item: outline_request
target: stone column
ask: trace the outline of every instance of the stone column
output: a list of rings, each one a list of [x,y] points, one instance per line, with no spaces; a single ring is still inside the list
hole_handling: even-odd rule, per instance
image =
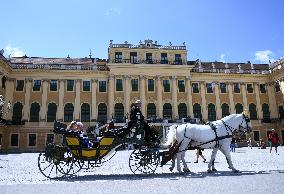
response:
[[[279,82],[281,91],[282,92],[283,100],[284,102],[284,79],[283,81],[284,78],[281,78],[283,79]]]
[[[25,81],[25,86],[26,84],[25,91],[25,102],[23,108],[23,120],[29,121],[29,117],[30,105],[30,98],[31,94],[32,82],[33,80],[30,78],[26,78]]]
[[[217,120],[222,118],[222,112],[221,108],[220,95],[219,83],[216,83],[214,87],[215,91],[216,105],[216,112]]]
[[[241,83],[241,87],[243,102],[243,110],[248,110],[247,96],[246,85],[245,83]]]
[[[201,107],[202,105],[201,109],[202,107],[202,119],[204,120],[208,120],[208,112],[206,100],[205,91],[205,82],[201,81],[203,82],[200,82],[200,87],[201,89],[200,90],[202,103]]]
[[[92,79],[91,81],[92,99],[92,103],[91,108],[92,106],[91,112],[92,110],[91,115],[91,121],[93,121],[97,119],[97,95],[96,97],[97,93],[97,89],[98,81],[97,79]]]
[[[233,83],[228,83],[228,90],[229,96],[229,100],[230,114],[235,114],[235,107],[234,103],[233,90]]]
[[[42,82],[42,98],[41,103],[42,101],[40,112],[40,121],[45,121],[46,123],[47,107],[47,99],[48,85],[49,83],[47,79],[43,79]]]
[[[273,84],[269,84],[267,88],[268,88],[267,93],[268,91],[269,103],[269,109],[271,114],[270,115],[271,118],[278,118],[278,113],[277,109],[278,110],[276,102],[275,91],[274,86]]]
[[[173,113],[173,119],[178,119],[178,112],[177,97],[177,81],[176,76],[172,76],[172,97]]]
[[[114,75],[110,75],[108,78],[108,120],[111,120],[112,118],[113,115],[114,117]]]
[[[190,76],[186,77],[187,95],[187,101],[188,111],[187,109],[188,113],[187,114],[192,118],[194,118],[193,109],[192,93],[191,80],[191,76]]]
[[[12,120],[12,110],[8,111],[7,106],[8,102],[10,101],[12,104],[13,106],[13,95],[15,87],[15,79],[13,78],[7,78],[6,82],[5,97],[4,96],[5,103],[3,108],[4,112],[7,112],[7,114],[5,114],[4,113],[3,118],[7,120]],[[1,79],[0,81],[1,83]]]
[[[160,118],[163,118],[163,112],[162,97],[162,89],[161,76],[158,75],[156,78],[157,92],[157,111],[158,115],[156,115]]]
[[[80,96],[81,92],[80,88],[81,84],[81,80],[75,80],[75,95],[74,110],[74,116],[76,121],[80,121],[81,120],[80,116],[81,108]]]
[[[140,75],[139,85],[140,87],[140,99],[142,103],[141,110],[142,114],[146,116],[144,117],[147,118],[146,109],[146,105],[147,101],[146,103],[145,90],[145,77],[144,75]]]
[[[130,83],[129,76],[124,76],[124,97],[125,111],[126,115],[128,113],[130,116],[130,92],[131,88],[130,87]]]
[[[257,83],[254,84],[255,88],[254,86],[256,97],[256,101],[257,115],[258,119],[263,119],[262,109],[260,101],[260,97],[259,84]]]
[[[58,99],[58,103],[57,120],[59,121],[63,121],[64,117],[64,101],[65,85],[65,80],[59,80],[59,86]]]

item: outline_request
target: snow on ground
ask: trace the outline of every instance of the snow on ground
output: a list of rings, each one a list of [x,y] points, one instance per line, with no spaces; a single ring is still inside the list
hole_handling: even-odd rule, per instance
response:
[[[45,184],[58,183],[58,180],[49,180],[40,173],[37,162],[38,157],[38,153],[23,153],[21,154],[14,154],[0,155],[0,185],[27,184]],[[284,172],[284,147],[279,147],[278,150],[279,155],[275,155],[275,150],[270,154],[268,149],[260,149],[254,148],[252,149],[244,147],[246,148],[236,148],[236,152],[231,153],[232,160],[235,167],[244,173],[249,172],[253,173],[266,172]],[[130,179],[138,175],[133,175],[128,166],[128,158],[132,151],[118,151],[116,155],[109,161],[98,168],[87,171],[78,172],[79,177],[74,179],[74,181],[84,181],[84,178],[88,179],[94,175],[101,175],[101,179],[111,179],[115,176],[124,179]],[[194,173],[206,173],[208,162],[210,159],[211,150],[205,150],[202,155],[206,156],[207,162],[203,163],[201,157],[198,163],[192,163],[196,160],[195,150],[186,152],[186,159],[189,169]],[[225,172],[225,171],[230,172],[224,155],[219,150],[215,162],[215,166],[218,171]],[[170,174],[169,168],[169,164],[162,167],[158,167],[155,174],[158,177],[164,174]],[[59,182],[65,182],[63,179]]]

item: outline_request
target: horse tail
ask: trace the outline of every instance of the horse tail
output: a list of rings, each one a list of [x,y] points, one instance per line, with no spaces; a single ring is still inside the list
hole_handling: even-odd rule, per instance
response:
[[[176,139],[176,130],[178,126],[179,125],[173,125],[169,127],[169,131],[167,135],[167,141],[161,146],[168,147],[174,144],[174,143]]]

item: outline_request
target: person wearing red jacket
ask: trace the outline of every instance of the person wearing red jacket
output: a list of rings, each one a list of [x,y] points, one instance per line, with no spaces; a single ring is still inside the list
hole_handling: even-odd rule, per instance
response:
[[[272,151],[272,147],[275,147],[275,151],[278,156],[279,154],[277,152],[277,148],[279,144],[279,137],[275,130],[273,129],[272,129],[270,134],[269,135],[269,140],[271,143],[270,150],[270,154]]]

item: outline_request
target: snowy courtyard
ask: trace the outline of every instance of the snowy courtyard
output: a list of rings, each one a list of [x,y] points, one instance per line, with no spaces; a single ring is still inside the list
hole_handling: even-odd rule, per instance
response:
[[[169,164],[162,167],[158,167],[155,174],[151,175],[134,175],[130,170],[128,164],[128,158],[132,151],[118,151],[116,155],[109,161],[98,168],[86,171],[83,170],[78,173],[79,177],[65,178],[58,180],[49,180],[40,173],[37,162],[38,157],[38,153],[6,154],[0,155],[0,193],[33,193],[37,192],[46,193],[136,193],[252,193],[282,193],[284,186],[284,148],[279,146],[278,151],[279,155],[275,155],[275,149],[270,155],[269,148],[261,150],[254,147],[252,149],[244,147],[245,148],[237,148],[235,153],[231,153],[233,164],[241,172],[237,173],[232,173],[228,167],[226,160],[222,153],[219,150],[215,162],[215,166],[218,172],[214,173],[207,173],[207,167],[212,150],[205,150],[203,154],[207,160],[204,164],[200,158],[199,163],[193,163],[196,159],[195,151],[188,151],[186,154],[186,160],[191,173],[181,175],[175,170],[173,173],[169,171]]]

